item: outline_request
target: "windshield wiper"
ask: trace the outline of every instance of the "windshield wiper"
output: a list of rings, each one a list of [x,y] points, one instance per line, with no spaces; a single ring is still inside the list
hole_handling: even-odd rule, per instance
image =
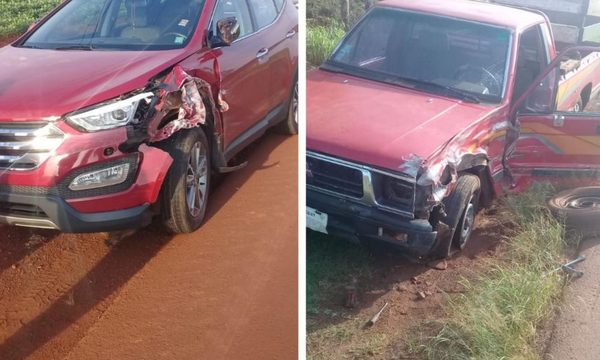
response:
[[[91,45],[68,45],[70,46],[65,46],[54,48],[54,50],[66,51],[67,50],[81,50],[90,51],[94,50],[94,47]]]
[[[20,45],[17,47],[26,48],[37,49],[41,49],[41,47],[33,45],[29,45],[23,44],[24,45]]]
[[[437,83],[425,81],[423,80],[405,77],[399,77],[398,79],[401,81],[406,81],[416,83],[420,85],[432,87],[438,89],[443,90],[450,96],[456,97],[464,101],[472,103],[480,103],[480,99],[474,95],[453,87]]]

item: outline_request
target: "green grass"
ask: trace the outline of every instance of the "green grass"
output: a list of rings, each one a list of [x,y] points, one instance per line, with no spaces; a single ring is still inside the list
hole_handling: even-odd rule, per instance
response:
[[[329,56],[345,33],[343,26],[337,23],[332,23],[328,25],[309,25],[307,31],[307,46],[307,62],[309,66],[318,67]]]
[[[58,4],[60,3],[60,0],[0,0],[0,38],[17,35],[25,31],[31,24],[45,15]]]
[[[549,187],[539,186],[525,194],[507,199],[505,203],[514,226],[515,233],[506,241],[504,255],[494,263],[490,264],[490,270],[474,281],[462,280],[467,291],[462,295],[450,298],[448,306],[449,319],[436,336],[419,349],[427,359],[541,359],[536,344],[537,331],[553,314],[565,283],[563,278],[557,273],[550,276],[543,276],[558,265],[564,252],[566,244],[564,230],[560,223],[552,216],[544,205],[547,196],[553,192]]]
[[[343,287],[351,283],[353,277],[362,278],[367,278],[371,276],[371,259],[366,249],[361,246],[313,232],[307,232],[307,258],[306,262],[307,274],[307,315],[318,315],[323,314],[333,316],[339,315],[324,307],[323,300],[330,299],[332,294],[344,294]]]

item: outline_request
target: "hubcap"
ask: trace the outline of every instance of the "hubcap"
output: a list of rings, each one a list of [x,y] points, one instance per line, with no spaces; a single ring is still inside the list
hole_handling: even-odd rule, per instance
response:
[[[206,196],[208,181],[208,169],[207,152],[205,146],[200,142],[196,142],[192,148],[188,165],[186,180],[186,198],[189,212],[193,217],[197,217],[202,212]]]
[[[460,246],[464,245],[472,232],[475,219],[475,207],[473,203],[469,202],[465,211],[464,217],[462,225],[461,231]]]
[[[581,209],[600,208],[600,198],[598,197],[582,197],[570,201],[567,205],[567,207],[575,209]]]

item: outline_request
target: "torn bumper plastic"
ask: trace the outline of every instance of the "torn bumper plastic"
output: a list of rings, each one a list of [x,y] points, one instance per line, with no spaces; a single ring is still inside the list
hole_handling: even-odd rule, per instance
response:
[[[358,241],[365,240],[386,242],[419,256],[425,256],[431,253],[437,241],[438,234],[427,220],[403,218],[396,214],[392,214],[385,211],[359,204],[333,196],[310,190],[307,190],[307,206],[328,214],[327,233],[351,240]]]

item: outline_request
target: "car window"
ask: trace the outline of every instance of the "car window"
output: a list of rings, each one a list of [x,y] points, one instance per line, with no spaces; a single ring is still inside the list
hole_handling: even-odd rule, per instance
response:
[[[342,66],[346,71],[373,79],[413,86],[418,86],[426,91],[447,91],[475,96],[477,100],[496,103],[500,102],[504,94],[510,41],[511,35],[508,29],[486,24],[384,8],[378,8],[369,12],[344,40],[327,63],[333,66]]]
[[[539,26],[535,26],[521,34],[517,56],[516,73],[513,97],[513,101],[517,100],[546,66],[549,62],[546,49],[543,40],[541,30]]]
[[[284,2],[286,0],[274,0],[278,13],[283,8]]]
[[[258,29],[264,28],[270,24],[276,19],[277,15],[277,10],[273,1],[274,0],[249,0],[252,10],[254,14]]]
[[[213,18],[213,23],[211,27],[213,34],[216,33],[217,22],[223,18],[232,17],[236,18],[240,27],[240,38],[253,32],[253,27],[250,12],[246,0],[220,0],[217,5]]]
[[[93,48],[136,50],[156,50],[178,48],[185,46],[189,41],[194,32],[204,5],[204,0],[72,0],[44,23],[24,42],[23,46],[46,48],[68,48],[78,46],[85,46]]]

